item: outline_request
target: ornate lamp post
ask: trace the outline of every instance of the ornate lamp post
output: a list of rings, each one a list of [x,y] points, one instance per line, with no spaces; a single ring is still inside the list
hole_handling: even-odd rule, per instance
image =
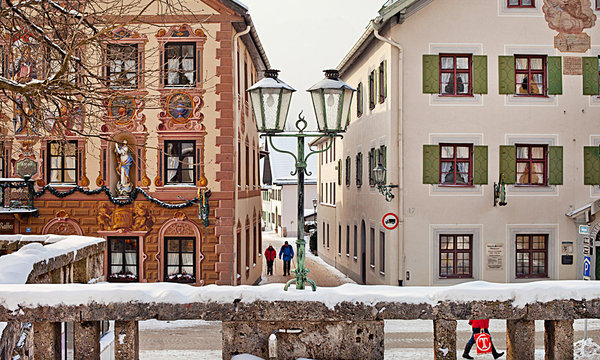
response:
[[[316,286],[314,281],[306,277],[309,271],[305,266],[304,213],[304,175],[312,175],[306,170],[308,158],[315,154],[326,151],[332,146],[334,138],[344,132],[349,122],[350,107],[354,89],[340,79],[338,70],[325,70],[326,78],[308,89],[312,97],[319,133],[304,133],[307,123],[301,112],[295,124],[297,132],[284,132],[286,119],[292,94],[295,90],[277,78],[279,70],[265,70],[265,77],[248,89],[256,121],[258,132],[267,137],[273,150],[291,155],[295,161],[295,170],[290,173],[297,176],[298,181],[297,188],[297,227],[297,267],[295,271],[295,278],[286,283],[284,290],[288,289],[289,285],[296,282],[296,289],[305,289],[305,282],[309,283],[315,292]],[[306,137],[330,137],[329,144],[326,149],[310,151],[306,156],[304,152],[304,145]],[[297,154],[275,147],[271,139],[275,137],[297,137]]]
[[[397,188],[399,185],[385,185],[386,173],[386,169],[380,164],[373,169],[374,173],[374,178],[376,186],[380,193],[385,197],[386,201],[390,202],[394,197],[393,193],[391,191],[392,188]]]

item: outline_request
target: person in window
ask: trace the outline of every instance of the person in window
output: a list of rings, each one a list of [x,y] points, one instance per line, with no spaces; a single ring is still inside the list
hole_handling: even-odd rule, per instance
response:
[[[467,343],[464,350],[462,357],[466,359],[474,359],[469,353],[472,347],[475,343],[475,335],[483,331],[489,335],[489,319],[480,319],[476,320],[469,320],[469,325],[471,325],[473,333],[472,336]],[[498,352],[494,346],[491,342],[492,354],[495,360],[504,355],[504,352]],[[492,340],[490,335],[490,337],[490,343]]]
[[[455,75],[451,74],[447,84],[444,89],[445,93],[448,94],[454,94],[454,76]]]
[[[520,94],[540,94],[540,91],[538,86],[536,82],[532,78],[531,84],[529,84],[529,80],[527,76],[525,76],[522,81],[519,91]],[[531,88],[531,91],[529,91],[529,88]]]
[[[446,184],[454,184],[454,172],[453,165],[450,165],[450,167],[447,174],[444,176],[444,180],[443,183]]]
[[[459,76],[458,75],[457,82],[457,87],[456,85],[457,90],[456,94],[460,94],[464,92],[464,84],[462,78]]]
[[[273,275],[273,265],[274,261],[277,256],[276,250],[275,250],[271,244],[268,245],[270,246],[266,249],[265,254],[265,258],[267,261],[267,275]]]
[[[288,241],[285,241],[285,242],[281,249],[280,248],[279,257],[281,259],[283,255],[283,263],[284,261],[283,268],[284,276],[289,276],[290,274],[290,269],[291,261],[294,256],[294,252],[292,246],[288,244]]]

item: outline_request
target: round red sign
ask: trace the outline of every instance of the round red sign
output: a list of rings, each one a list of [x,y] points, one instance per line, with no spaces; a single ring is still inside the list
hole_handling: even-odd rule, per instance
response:
[[[490,335],[489,335],[485,333],[475,334],[476,339],[477,353],[480,354],[490,353],[491,351],[491,340]]]
[[[396,214],[392,213],[388,213],[383,216],[382,221],[382,225],[388,230],[393,230],[398,226],[399,222],[398,216]]]

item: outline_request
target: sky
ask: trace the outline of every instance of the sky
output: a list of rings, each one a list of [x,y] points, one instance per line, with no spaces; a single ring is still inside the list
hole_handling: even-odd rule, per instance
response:
[[[317,129],[312,103],[306,90],[324,77],[322,70],[336,68],[364,32],[370,20],[376,17],[385,0],[239,0],[247,6],[272,68],[280,70],[279,78],[297,90],[292,97],[287,123],[288,129],[293,127],[301,110],[309,124],[309,129]],[[289,171],[294,167],[290,155],[276,154],[271,150],[272,165],[274,178],[289,175]],[[296,150],[295,142],[284,143],[281,139],[276,139],[274,144]],[[309,160],[309,168],[316,177],[316,155]]]

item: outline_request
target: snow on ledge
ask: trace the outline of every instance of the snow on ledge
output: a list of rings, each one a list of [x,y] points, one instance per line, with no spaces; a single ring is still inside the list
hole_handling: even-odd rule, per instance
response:
[[[0,235],[0,241],[18,242],[32,242],[25,245],[16,252],[0,257],[0,284],[24,284],[33,268],[34,264],[45,261],[72,252],[76,255],[77,251],[85,247],[106,241],[102,238],[79,236],[63,236],[50,234],[48,235]]]
[[[514,307],[521,307],[535,302],[543,303],[555,300],[573,300],[600,299],[600,282],[570,281],[542,281],[514,284],[505,284],[476,281],[453,286],[441,287],[414,287],[370,286],[346,284],[333,288],[318,288],[316,292],[309,290],[295,290],[292,286],[287,292],[283,290],[283,284],[270,284],[259,286],[223,286],[211,285],[200,287],[171,283],[115,284],[111,283],[89,284],[34,284],[0,285],[0,305],[10,310],[16,310],[20,307],[56,306],[61,305],[87,305],[93,302],[100,304],[121,303],[164,303],[181,304],[214,302],[219,303],[230,303],[239,298],[244,304],[256,301],[302,301],[321,302],[331,309],[341,302],[361,303],[372,305],[382,302],[435,305],[439,302],[510,301]]]

